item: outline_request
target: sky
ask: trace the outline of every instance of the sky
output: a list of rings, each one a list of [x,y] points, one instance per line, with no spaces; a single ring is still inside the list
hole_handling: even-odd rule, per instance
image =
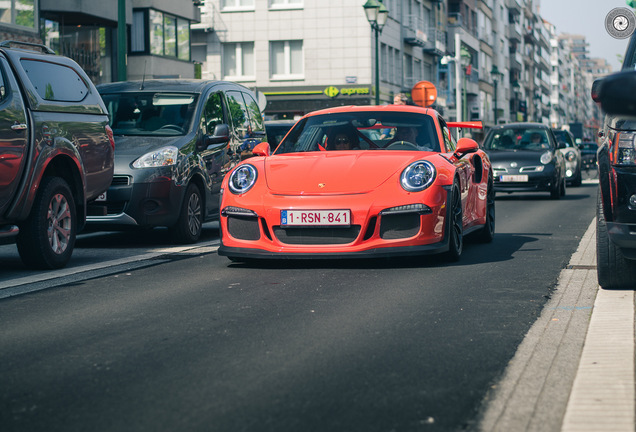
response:
[[[540,7],[539,12],[542,18],[556,26],[557,32],[584,35],[588,44],[589,57],[597,57],[606,59],[611,66],[614,72],[620,70],[620,62],[616,55],[623,56],[629,39],[616,39],[609,35],[605,28],[605,18],[612,9],[619,7],[627,7],[625,0],[540,0]]]

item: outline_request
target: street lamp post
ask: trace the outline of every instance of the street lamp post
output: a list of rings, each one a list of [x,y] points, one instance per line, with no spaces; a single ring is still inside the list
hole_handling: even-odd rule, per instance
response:
[[[498,83],[499,79],[503,76],[503,73],[499,71],[497,66],[495,65],[494,64],[491,70],[491,74],[493,79],[494,91],[494,124],[496,127],[498,120],[497,94]]]
[[[371,27],[375,34],[375,104],[380,105],[380,85],[379,62],[379,34],[381,33],[382,29],[386,22],[388,15],[388,11],[384,5],[377,0],[368,0],[363,6],[367,19]]]
[[[467,94],[467,89],[466,80],[468,75],[471,74],[471,70],[469,68],[472,60],[472,56],[466,48],[462,47],[460,52],[461,64],[463,68],[463,115],[463,119],[464,121],[468,120]]]

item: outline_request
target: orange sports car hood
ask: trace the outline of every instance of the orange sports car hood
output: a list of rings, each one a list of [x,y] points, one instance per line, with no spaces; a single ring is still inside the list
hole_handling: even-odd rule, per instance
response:
[[[264,170],[268,187],[272,193],[284,195],[347,194],[365,193],[375,189],[390,178],[399,174],[410,163],[416,160],[422,159],[425,154],[421,152],[399,151],[380,151],[358,151],[305,153],[296,155],[283,155],[266,158],[264,162]]]

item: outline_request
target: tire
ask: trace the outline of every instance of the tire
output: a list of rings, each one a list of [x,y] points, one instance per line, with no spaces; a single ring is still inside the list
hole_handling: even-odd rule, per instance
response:
[[[173,242],[181,244],[189,244],[197,242],[201,236],[203,220],[203,215],[202,196],[199,188],[194,184],[189,184],[186,190],[179,217],[176,224],[171,227],[171,235]]]
[[[70,188],[64,179],[56,177],[44,177],[37,192],[31,213],[28,218],[21,226],[16,241],[19,253],[22,260],[28,267],[40,269],[56,269],[64,267],[70,260],[75,244],[77,225],[75,202]]]
[[[488,187],[486,199],[486,221],[483,228],[476,232],[475,239],[480,242],[485,243],[490,243],[494,239],[495,231],[495,196],[494,185],[491,177],[488,183]]]
[[[444,254],[444,258],[448,261],[455,262],[459,260],[463,250],[463,211],[461,201],[461,195],[459,189],[459,185],[455,182],[450,197],[451,201],[448,206],[449,227],[448,233],[449,235],[449,250]]]
[[[560,191],[560,197],[564,197],[566,194],[567,182],[564,177],[562,180]]]
[[[572,186],[577,187],[581,186],[582,182],[582,167],[579,165],[576,176],[575,177],[572,182]]]
[[[565,180],[560,178],[559,178],[555,184],[552,187],[550,191],[550,197],[555,200],[556,200],[560,199],[564,194],[565,196],[564,186]]]
[[[597,246],[597,274],[599,285],[605,289],[633,289],[636,285],[636,261],[630,260],[625,258],[620,248],[613,244],[609,237],[599,191],[597,202],[596,242]]]

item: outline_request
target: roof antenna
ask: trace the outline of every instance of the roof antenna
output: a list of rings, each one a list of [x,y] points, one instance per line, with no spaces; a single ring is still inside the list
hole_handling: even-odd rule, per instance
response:
[[[144,90],[145,77],[146,73],[146,68],[147,60],[145,60],[144,63],[144,69],[143,73],[142,82],[140,86],[140,90]]]

